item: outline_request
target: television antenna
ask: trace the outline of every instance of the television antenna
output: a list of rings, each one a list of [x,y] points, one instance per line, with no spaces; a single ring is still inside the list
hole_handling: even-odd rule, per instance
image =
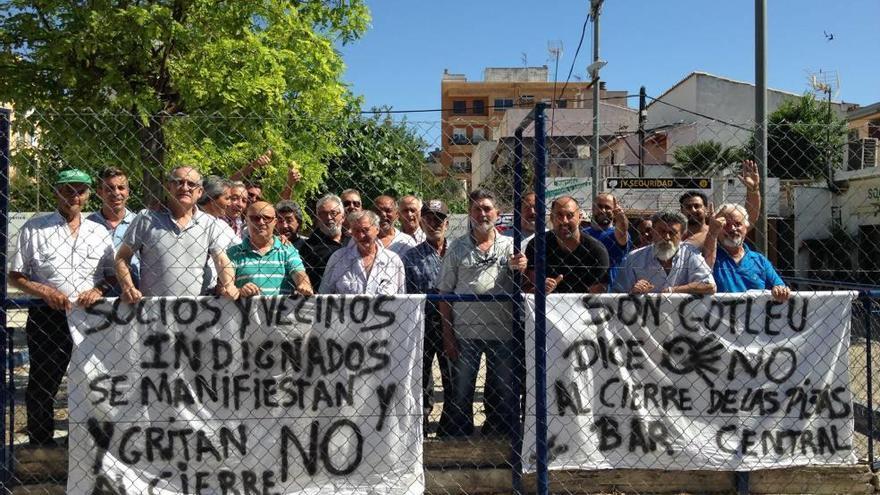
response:
[[[840,78],[837,70],[827,70],[819,69],[815,72],[808,72],[808,83],[810,87],[817,96],[821,95],[826,97],[829,101],[839,95],[840,89]]]

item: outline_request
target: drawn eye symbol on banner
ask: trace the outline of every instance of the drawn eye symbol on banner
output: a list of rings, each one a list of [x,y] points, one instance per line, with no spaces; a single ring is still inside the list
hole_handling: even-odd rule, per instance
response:
[[[714,387],[714,382],[708,377],[706,373],[718,374],[719,369],[716,365],[721,359],[724,346],[719,341],[715,335],[698,340],[685,336],[678,336],[663,343],[664,354],[661,365],[673,373],[683,375],[693,372],[700,376],[709,387]]]
[[[548,462],[555,460],[560,455],[569,452],[569,446],[565,444],[561,444],[557,445],[557,435],[553,435],[548,438]],[[532,452],[529,457],[530,463],[535,464],[537,460],[536,452]]]

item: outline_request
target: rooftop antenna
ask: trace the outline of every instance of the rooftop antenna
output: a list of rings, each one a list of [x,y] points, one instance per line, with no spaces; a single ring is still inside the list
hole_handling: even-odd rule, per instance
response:
[[[824,96],[830,100],[837,97],[840,91],[840,78],[837,70],[823,70],[821,68],[814,72],[808,72],[808,83],[813,92],[817,97]]]
[[[526,52],[521,52],[521,59],[523,66],[524,67],[528,67],[528,57]]]
[[[817,72],[811,73],[808,78],[809,84],[817,97],[821,98],[821,94],[825,95],[827,103],[827,113],[828,119],[827,124],[828,138],[828,142],[831,142],[832,125],[833,121],[832,110],[832,98],[838,96],[840,89],[839,73],[835,70],[827,71],[820,69]],[[841,192],[840,187],[834,181],[834,174],[833,151],[829,148],[826,152],[826,180],[829,191],[836,194]]]

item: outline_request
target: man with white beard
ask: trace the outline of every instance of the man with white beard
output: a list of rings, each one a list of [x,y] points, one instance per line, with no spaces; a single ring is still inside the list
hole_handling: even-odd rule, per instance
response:
[[[708,265],[712,268],[719,292],[744,292],[750,290],[770,290],[773,297],[780,302],[789,299],[790,291],[768,259],[760,253],[750,250],[744,241],[750,225],[746,209],[739,204],[724,204],[719,209],[718,213],[710,219],[709,229],[703,248],[704,256]]]
[[[656,213],[651,217],[653,244],[631,252],[620,269],[615,280],[616,292],[623,292],[632,294],[665,293],[714,294],[716,289],[711,270],[697,248],[680,242],[688,221],[681,213],[670,211]]]
[[[348,238],[343,232],[343,202],[338,195],[329,194],[322,197],[317,201],[315,210],[316,226],[309,238],[304,241],[299,249],[300,255],[306,268],[306,272],[313,288],[320,287],[324,271],[330,258],[334,252],[342,247],[348,242]]]

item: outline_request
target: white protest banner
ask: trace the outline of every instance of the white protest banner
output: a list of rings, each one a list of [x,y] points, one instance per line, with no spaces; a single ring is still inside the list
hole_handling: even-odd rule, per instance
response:
[[[657,469],[744,471],[785,466],[854,463],[852,399],[849,384],[850,305],[855,293],[793,293],[788,302],[774,302],[766,292],[699,297],[683,295],[550,295],[547,300],[547,358],[548,456],[550,469],[652,468]],[[529,297],[527,327],[528,390],[523,461],[525,470],[535,470],[534,322],[534,299]]]
[[[234,302],[213,298],[147,298],[133,306],[111,299],[69,316],[76,345],[70,367],[70,443],[68,493],[230,494],[266,493],[279,494],[421,494],[424,490],[422,461],[421,360],[424,296],[282,296],[245,298]]]

